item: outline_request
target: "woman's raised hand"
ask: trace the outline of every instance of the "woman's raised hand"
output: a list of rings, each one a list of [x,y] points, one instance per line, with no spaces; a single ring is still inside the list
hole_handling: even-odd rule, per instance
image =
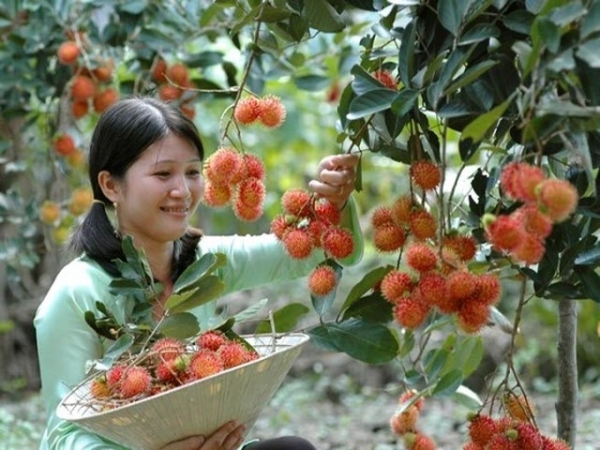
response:
[[[356,177],[356,167],[360,158],[355,154],[343,154],[339,155],[331,155],[326,157],[321,160],[318,166],[316,178],[309,182],[309,187],[315,193],[321,197],[326,198],[340,209],[344,207],[350,195],[354,189],[354,184]]]
[[[231,421],[222,426],[210,436],[206,438],[202,436],[194,436],[173,442],[166,445],[160,450],[236,450],[243,442],[246,430],[245,425],[241,425],[234,421]]]

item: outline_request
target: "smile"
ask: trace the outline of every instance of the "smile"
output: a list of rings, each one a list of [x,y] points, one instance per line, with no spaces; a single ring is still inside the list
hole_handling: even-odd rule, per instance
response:
[[[172,213],[187,213],[189,209],[188,207],[162,207],[161,210]]]

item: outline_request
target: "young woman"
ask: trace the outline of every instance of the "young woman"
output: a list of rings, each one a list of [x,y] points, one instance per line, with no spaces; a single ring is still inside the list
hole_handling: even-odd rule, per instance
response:
[[[154,306],[154,312],[160,317],[164,302],[172,291],[173,283],[186,267],[203,254],[220,252],[226,255],[228,264],[218,272],[226,286],[226,293],[305,276],[324,255],[316,253],[305,260],[295,260],[287,256],[280,242],[271,234],[252,236],[203,236],[188,225],[203,196],[202,164],[204,156],[202,143],[195,125],[175,107],[152,98],[135,97],[118,101],[102,115],[93,133],[89,155],[89,177],[95,201],[70,242],[75,258],[61,270],[39,308],[35,319],[43,397],[49,418],[40,449],[94,450],[121,447],[56,416],[55,411],[61,399],[86,377],[85,368],[87,361],[99,358],[108,345],[85,321],[84,312],[96,310],[95,301],[102,300],[109,309],[118,307],[108,288],[110,281],[119,274],[113,260],[123,258],[121,236],[132,236],[135,247],[144,249],[154,278],[166,287],[163,295]],[[362,257],[362,243],[353,201],[350,197],[353,187],[357,157],[349,155],[331,155],[320,161],[316,178],[309,183],[310,190],[330,200],[343,211],[344,222],[355,234],[355,251],[342,264],[355,264]],[[194,436],[166,445],[162,450],[235,450],[243,444],[246,429],[230,421],[210,436]],[[245,444],[244,450],[315,450],[306,439],[291,436]],[[214,302],[192,311],[202,318],[214,311]],[[110,220],[106,210],[111,210],[117,220]]]

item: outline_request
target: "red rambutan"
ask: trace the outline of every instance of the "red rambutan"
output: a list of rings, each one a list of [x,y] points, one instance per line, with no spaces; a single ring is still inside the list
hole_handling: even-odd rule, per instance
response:
[[[439,167],[431,161],[424,160],[420,160],[411,163],[410,168],[410,175],[414,183],[422,189],[425,190],[432,190],[438,187],[441,182],[441,171]]]
[[[334,289],[337,283],[337,277],[334,269],[327,265],[322,265],[317,267],[309,274],[308,283],[309,290],[312,295],[319,296],[324,296],[330,294]]]

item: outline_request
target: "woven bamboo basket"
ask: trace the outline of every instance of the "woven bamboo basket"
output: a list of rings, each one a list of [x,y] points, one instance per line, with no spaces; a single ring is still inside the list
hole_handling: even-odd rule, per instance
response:
[[[90,379],[72,390],[61,402],[57,408],[58,417],[75,423],[114,442],[134,450],[156,450],[170,442],[194,435],[209,435],[229,420],[235,420],[246,425],[249,430],[278,389],[309,338],[307,334],[296,333],[281,335],[264,335],[242,336],[259,352],[260,358],[200,380],[112,409],[100,411],[95,407],[90,391]]]

